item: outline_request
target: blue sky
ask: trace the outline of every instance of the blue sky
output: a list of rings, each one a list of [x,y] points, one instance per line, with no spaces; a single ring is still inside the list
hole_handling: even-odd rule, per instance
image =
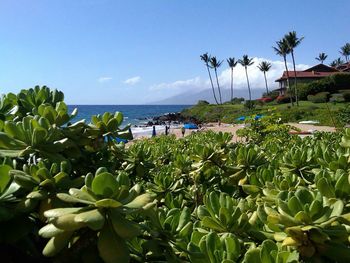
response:
[[[200,53],[208,52],[222,59],[229,57],[241,57],[244,53],[258,60],[263,58],[271,60],[276,67],[268,80],[273,85],[273,78],[281,74],[280,58],[275,55],[271,46],[288,31],[296,30],[300,36],[305,36],[304,41],[296,51],[296,58],[300,68],[314,64],[317,53],[324,52],[329,55],[328,62],[339,56],[339,47],[350,41],[349,11],[350,1],[346,0],[271,1],[249,0],[242,1],[224,0],[127,0],[122,1],[116,0],[0,0],[0,93],[16,92],[23,88],[28,88],[37,84],[59,89],[65,92],[67,102],[77,104],[139,104],[151,102],[192,89],[201,89],[208,86],[206,71],[199,58]],[[257,71],[251,67],[254,88],[258,88],[262,79]],[[220,71],[223,84],[227,84],[226,78],[227,72],[225,64]],[[235,88],[245,88],[240,78],[238,69]]]

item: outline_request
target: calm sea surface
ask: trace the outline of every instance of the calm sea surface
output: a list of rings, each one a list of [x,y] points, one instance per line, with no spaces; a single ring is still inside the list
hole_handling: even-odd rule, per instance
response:
[[[141,125],[147,122],[153,117],[162,115],[168,113],[173,113],[182,111],[183,109],[191,107],[193,105],[70,105],[68,106],[70,113],[74,108],[78,108],[78,116],[72,121],[76,121],[84,119],[88,122],[91,122],[91,115],[102,114],[105,112],[109,112],[113,113],[119,111],[123,113],[124,117],[124,121],[122,127],[128,124],[135,125]],[[133,127],[132,130],[135,135],[139,134],[139,136],[147,134],[151,134],[151,127],[143,128],[137,128]],[[162,131],[165,127],[156,127],[157,131]]]

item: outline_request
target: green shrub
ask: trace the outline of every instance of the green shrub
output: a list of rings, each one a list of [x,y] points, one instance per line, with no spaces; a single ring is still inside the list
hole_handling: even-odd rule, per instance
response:
[[[308,101],[310,101],[316,103],[323,103],[328,101],[330,94],[329,92],[320,92],[314,95],[308,95],[307,97]]]
[[[347,90],[350,89],[350,74],[344,73],[340,73],[338,74],[334,74],[328,77],[315,81],[313,81],[309,83],[302,83],[298,84],[299,99],[303,100],[307,99],[308,94],[309,95],[314,95],[321,92],[329,92],[333,93],[341,89]]]
[[[346,102],[350,102],[350,93],[347,93],[343,94],[344,101]]]
[[[316,93],[328,91],[328,92],[334,90],[334,82],[332,79],[328,78],[325,78],[320,80],[312,82],[308,84],[309,88],[310,94],[316,94]]]
[[[333,85],[333,90],[348,89],[350,89],[350,74],[348,73],[337,73],[339,74],[330,75],[332,76],[328,77],[331,81]]]
[[[299,84],[298,85],[298,95],[300,100],[306,100],[308,95],[310,94],[309,84],[307,83],[301,83]]]
[[[241,97],[240,98],[236,97],[235,97],[229,102],[232,104],[241,104],[245,99]]]
[[[339,90],[340,94],[342,98],[342,102],[343,101],[349,102],[350,100],[350,90]]]
[[[334,82],[332,79],[328,78],[324,78],[324,79],[319,80],[308,83],[304,83],[298,84],[298,91],[299,99],[303,100],[307,99],[308,94],[309,95],[314,95],[321,92],[334,92],[335,90]]]
[[[209,105],[210,103],[208,101],[204,100],[199,100],[197,103],[197,105],[201,106],[202,105]]]
[[[338,114],[338,118],[341,123],[343,126],[347,124],[350,124],[350,106],[349,104],[339,110]]]
[[[344,97],[342,93],[333,93],[335,94],[331,94],[331,96],[329,100],[330,102],[334,102],[334,103],[338,102],[342,102],[346,101],[344,99]]]
[[[244,104],[244,107],[247,109],[253,109],[255,108],[257,104],[256,101],[251,100],[250,102],[250,100],[246,100]]]

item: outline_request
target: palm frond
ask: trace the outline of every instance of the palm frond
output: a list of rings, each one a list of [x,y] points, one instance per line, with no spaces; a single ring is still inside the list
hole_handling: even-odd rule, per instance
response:
[[[291,51],[295,49],[302,41],[305,38],[303,37],[298,38],[296,31],[292,31],[290,32],[284,36],[284,38],[288,46]]]
[[[213,57],[211,57],[209,62],[211,67],[215,69],[219,68],[221,65],[223,61],[219,61],[214,55]]]
[[[272,66],[272,64],[267,61],[263,61],[256,67],[258,67],[260,71],[265,72],[269,71],[269,70]]]
[[[275,47],[271,47],[275,50],[276,54],[281,56],[284,57],[288,54],[291,52],[289,51],[291,51],[287,42],[286,39],[283,39],[279,41],[276,41],[276,45]]]
[[[237,62],[239,63],[243,66],[246,67],[254,64],[253,58],[249,58],[248,55],[243,55],[242,59],[241,59]]]
[[[227,61],[228,64],[231,69],[235,67],[237,65],[238,61],[237,62],[233,56],[232,58],[228,58]]]
[[[200,56],[201,60],[205,62],[205,64],[208,64],[210,60],[210,55],[207,54],[209,53],[205,53],[201,55]]]

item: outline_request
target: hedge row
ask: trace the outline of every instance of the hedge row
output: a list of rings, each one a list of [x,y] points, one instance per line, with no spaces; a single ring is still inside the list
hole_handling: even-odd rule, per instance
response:
[[[307,99],[308,95],[314,95],[321,92],[328,92],[333,93],[339,90],[349,90],[350,88],[350,74],[346,73],[338,73],[340,74],[335,74],[320,80],[311,82],[309,83],[300,83],[298,86],[298,94],[300,99],[303,100]]]

